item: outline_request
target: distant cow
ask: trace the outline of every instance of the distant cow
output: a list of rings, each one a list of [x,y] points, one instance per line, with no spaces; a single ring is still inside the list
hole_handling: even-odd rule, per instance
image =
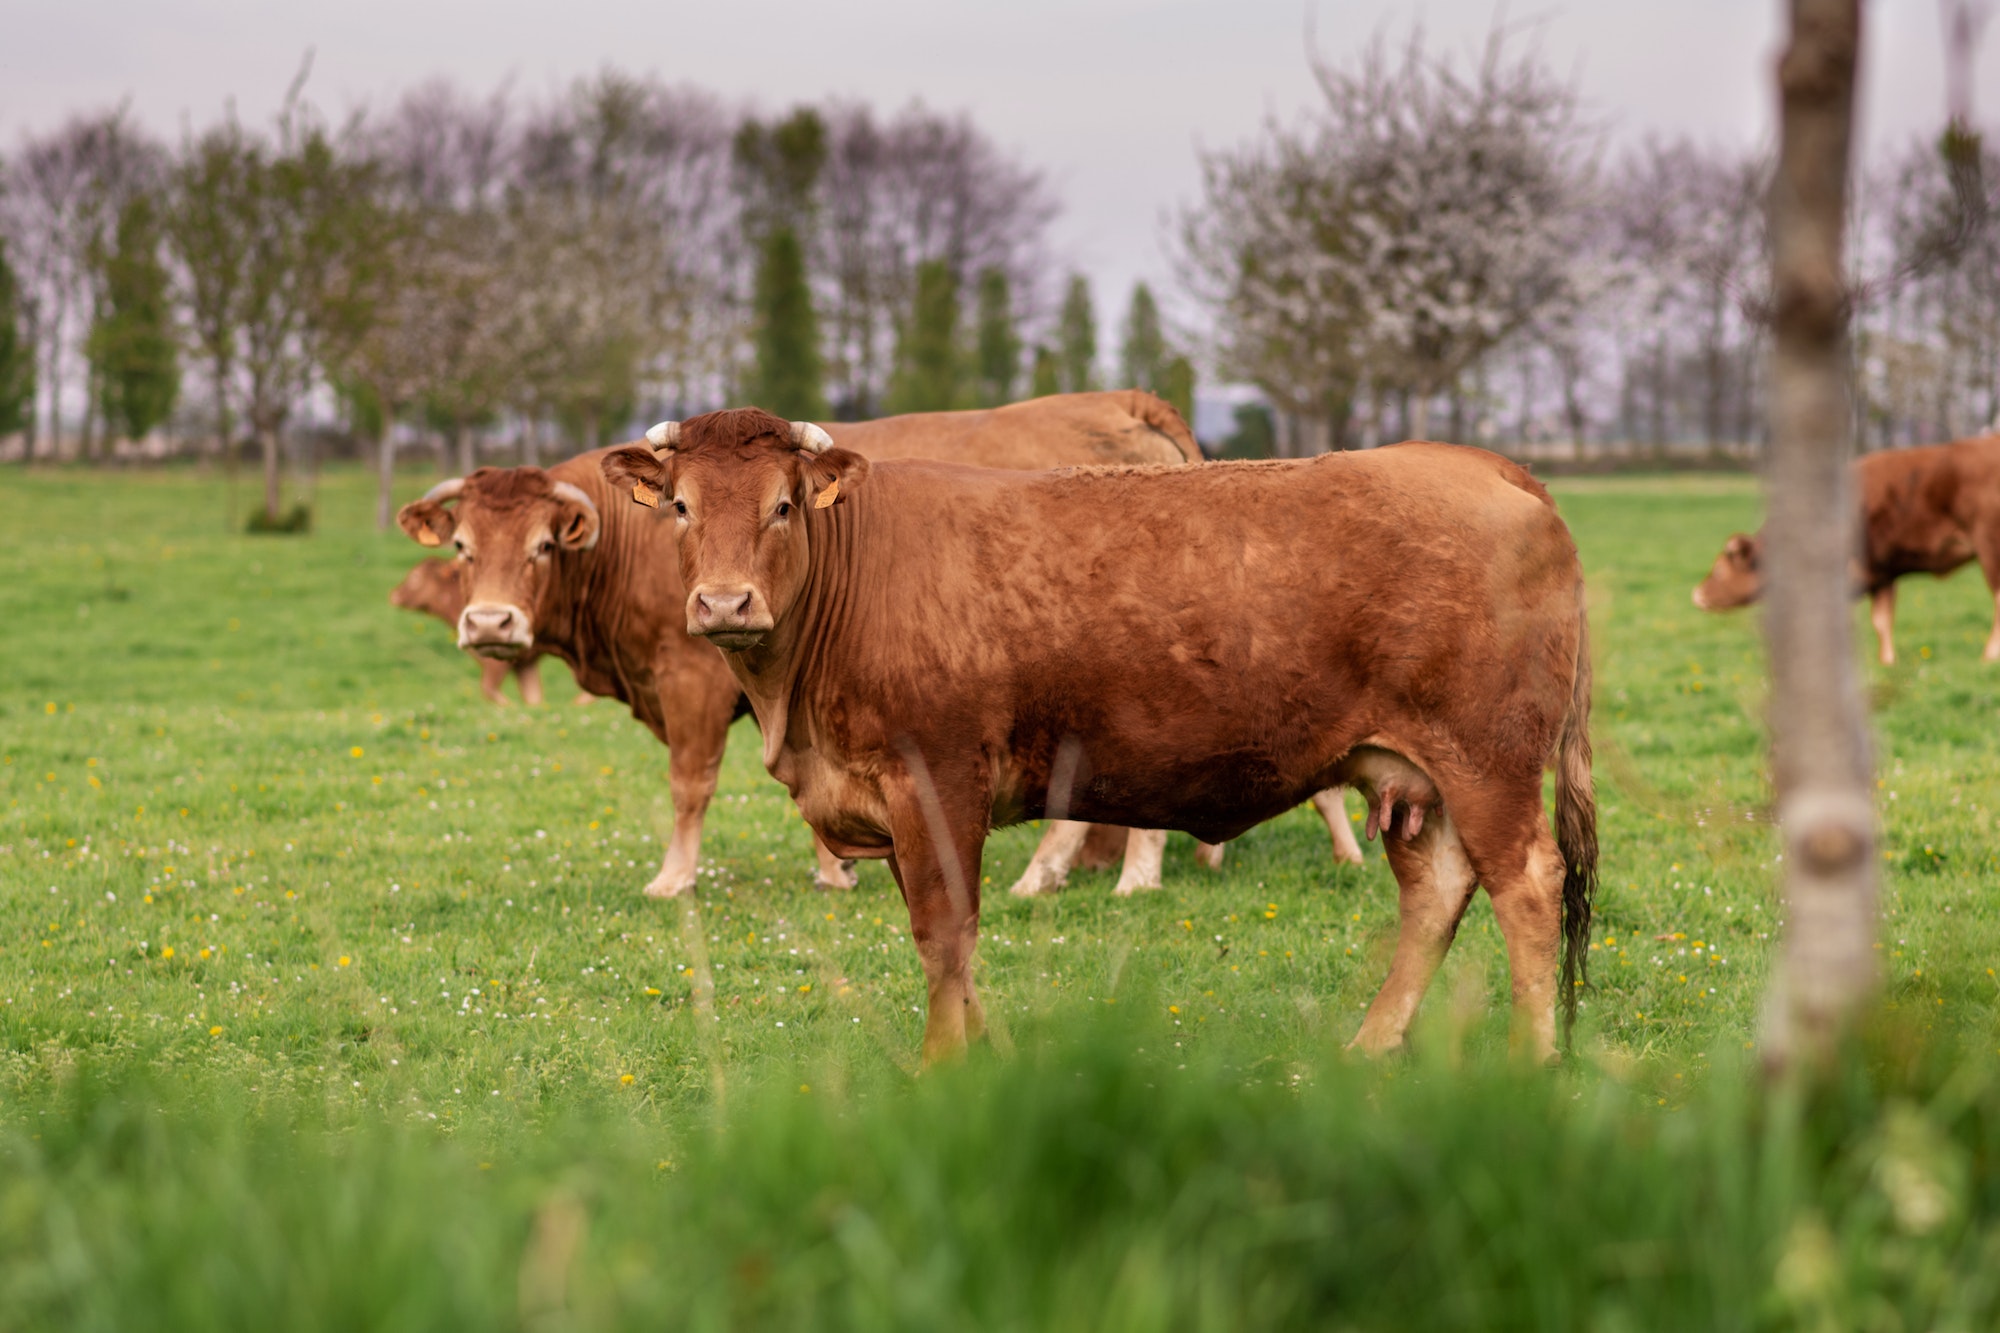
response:
[[[465,605],[465,595],[454,561],[432,559],[419,561],[390,593],[391,605],[432,615],[455,628]],[[513,675],[524,705],[539,706],[544,700],[538,664],[542,653],[530,651],[512,660],[480,659],[481,691],[495,705],[505,705],[509,702],[501,687],[509,674]]]
[[[610,506],[599,454],[583,455],[550,468],[485,469],[444,483],[400,511],[399,522],[421,545],[456,547],[468,602],[458,619],[459,645],[484,657],[510,660],[535,648],[556,653],[568,663],[584,690],[619,697],[668,746],[675,828],[648,895],[672,897],[695,884],[703,819],[714,789],[730,722],[741,713],[741,692],[717,651],[686,634],[683,594],[674,583],[673,525],[651,522],[623,494]],[[1050,467],[1079,463],[1179,463],[1199,456],[1191,433],[1174,409],[1148,393],[1128,392],[1054,396],[988,411],[925,415],[926,430],[907,429],[908,418],[826,427],[861,450],[982,463],[996,458],[1018,467]],[[819,878],[829,886],[852,886],[852,871],[820,848]]]
[[[1946,444],[1868,454],[1851,465],[1863,519],[1863,549],[1852,570],[1856,593],[1869,596],[1880,663],[1894,664],[1893,632],[1895,581],[1908,574],[1927,573],[1942,577],[1977,559],[1995,605],[1995,625],[1982,653],[1985,661],[2000,661],[2000,435]],[[1731,536],[1706,577],[1693,593],[1694,605],[1712,611],[1741,608],[1762,596],[1762,535]]]
[[[1574,546],[1545,491],[1518,466],[1487,452],[1423,442],[1299,461],[1017,473],[913,462],[871,463],[812,426],[740,409],[655,427],[652,442],[600,455],[610,485],[660,507],[679,542],[654,546],[660,588],[682,591],[686,630],[717,645],[760,723],[764,761],[835,854],[886,858],[904,896],[929,989],[925,1058],[948,1056],[985,1027],[972,979],[984,845],[990,828],[1065,807],[1077,817],[1225,840],[1335,784],[1361,788],[1402,891],[1396,961],[1354,1040],[1369,1052],[1397,1047],[1477,885],[1485,885],[1510,954],[1517,1042],[1545,1057],[1554,1054],[1558,946],[1566,1011],[1582,978],[1597,847],[1588,740],[1589,670],[1581,572]],[[1543,811],[1542,772],[1556,768],[1556,835]]]

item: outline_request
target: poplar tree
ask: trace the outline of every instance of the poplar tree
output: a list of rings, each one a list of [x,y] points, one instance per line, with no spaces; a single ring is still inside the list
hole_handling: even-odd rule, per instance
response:
[[[1059,370],[1062,392],[1083,392],[1097,387],[1095,364],[1097,353],[1095,318],[1087,279],[1079,274],[1071,277],[1061,311],[1059,325]]]
[[[142,193],[128,202],[117,219],[115,249],[104,261],[105,310],[94,324],[86,344],[105,421],[124,438],[138,440],[166,421],[177,400],[180,378],[178,351],[173,334],[169,277],[160,257],[162,235],[153,199]]]
[[[759,406],[787,420],[814,420],[826,416],[818,324],[807,281],[804,251],[792,226],[777,226],[764,238],[755,286],[756,336],[756,362],[750,397]]]
[[[930,260],[917,266],[914,305],[898,339],[897,363],[888,398],[888,409],[893,413],[949,410],[959,406],[964,367],[959,341],[959,306],[957,285],[945,260]]]
[[[26,430],[31,423],[35,385],[35,350],[32,342],[21,335],[19,284],[8,260],[4,236],[0,238],[0,436]]]
[[[753,119],[739,129],[733,147],[740,188],[745,198],[744,221],[759,254],[754,290],[755,361],[748,389],[755,404],[790,420],[812,420],[827,416],[819,325],[808,280],[806,256],[814,215],[814,196],[827,151],[824,123],[816,112],[804,107],[768,129]]]
[[[1034,348],[1031,375],[1030,396],[1036,398],[1048,396],[1062,392],[1058,357],[1054,351],[1045,345],[1038,345]]]
[[[1148,286],[1143,281],[1134,285],[1122,333],[1121,360],[1122,386],[1159,392],[1163,371],[1168,355],[1157,304]]]
[[[1009,281],[1004,271],[997,267],[989,267],[981,273],[978,296],[976,357],[979,393],[982,405],[997,406],[1012,401],[1019,370],[1022,343],[1014,324]]]

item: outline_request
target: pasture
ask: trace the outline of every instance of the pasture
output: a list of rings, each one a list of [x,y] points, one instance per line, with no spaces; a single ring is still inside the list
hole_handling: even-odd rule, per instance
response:
[[[1038,832],[1007,829],[988,844],[979,978],[998,1048],[913,1083],[924,983],[894,883],[872,862],[851,895],[814,891],[808,834],[738,722],[707,831],[699,897],[663,905],[640,898],[670,826],[664,750],[613,700],[578,709],[560,662],[545,660],[549,707],[493,709],[442,624],[390,608],[386,593],[422,551],[371,526],[367,476],[328,472],[312,537],[234,536],[216,474],[10,473],[0,493],[0,1066],[0,1327],[126,1325],[504,1327],[1248,1327],[1312,1319],[1343,1326],[1844,1327],[1852,1310],[1972,1328],[2000,1296],[1975,1271],[2000,1241],[1989,1153],[2000,1143],[2000,1084],[1992,1080],[2000,940],[1993,805],[2000,797],[2000,676],[1977,660],[1991,621],[1977,573],[1903,584],[1896,668],[1870,666],[1884,822],[1883,1026],[1845,1101],[1809,1112],[1758,1104],[1745,1071],[1777,934],[1755,614],[1705,615],[1688,598],[1725,536],[1758,521],[1750,478],[1580,478],[1553,486],[1590,577],[1602,886],[1574,1058],[1553,1075],[1506,1069],[1506,960],[1482,898],[1428,997],[1409,1060],[1356,1069],[1337,1055],[1386,972],[1395,888],[1375,845],[1364,868],[1333,867],[1310,809],[1250,832],[1211,875],[1175,835],[1162,892],[1114,901],[1115,871],[1078,873],[1054,900],[1008,897]],[[1896,1191],[1912,1177],[1940,1193],[1936,1219]]]

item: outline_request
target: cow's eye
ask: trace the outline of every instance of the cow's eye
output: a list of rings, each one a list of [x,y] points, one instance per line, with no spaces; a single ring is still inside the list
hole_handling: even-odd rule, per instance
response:
[[[677,498],[673,501],[673,505],[676,516],[684,519],[688,517],[688,510],[684,501]]]
[[[537,557],[543,557],[548,555],[553,550],[554,544],[552,539],[544,538],[538,544],[535,553]]]
[[[775,517],[780,519],[787,518],[792,510],[792,504],[788,501],[780,501],[776,507],[774,513]]]

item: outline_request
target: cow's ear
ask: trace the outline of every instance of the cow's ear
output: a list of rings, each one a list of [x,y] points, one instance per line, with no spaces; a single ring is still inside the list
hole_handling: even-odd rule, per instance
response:
[[[421,545],[434,548],[450,543],[455,530],[455,518],[444,502],[426,497],[405,505],[398,512],[398,523],[407,534]]]
[[[650,508],[657,508],[668,487],[667,467],[647,445],[628,445],[613,450],[601,460],[602,471],[614,491],[629,494],[634,502]]]
[[[804,455],[803,473],[809,505],[814,508],[825,508],[838,503],[865,479],[870,469],[869,460],[858,453],[836,447],[814,454]]]

